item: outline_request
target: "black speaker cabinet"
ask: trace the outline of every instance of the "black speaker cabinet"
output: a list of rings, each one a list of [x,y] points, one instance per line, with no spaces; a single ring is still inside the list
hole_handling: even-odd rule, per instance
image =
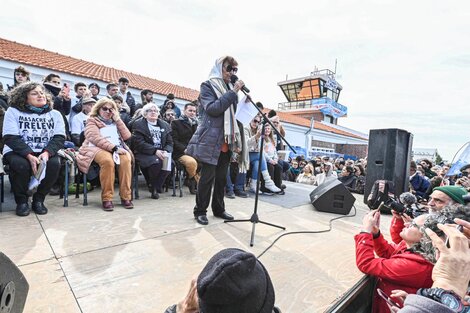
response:
[[[364,196],[364,203],[367,203],[367,198],[371,191],[373,185],[376,180],[388,180],[394,182],[395,195],[399,195],[404,192],[408,191],[409,177],[409,167],[411,159],[413,135],[405,130],[397,129],[377,129],[370,130],[369,137],[366,180]]]
[[[10,259],[0,252],[0,312],[17,313],[23,312],[29,288],[29,285],[25,277],[19,269]]]
[[[323,212],[327,212],[331,213],[347,215],[350,211],[355,201],[355,197],[351,194],[341,182],[335,178],[326,181],[315,189],[310,193],[310,199],[312,204],[316,210]]]

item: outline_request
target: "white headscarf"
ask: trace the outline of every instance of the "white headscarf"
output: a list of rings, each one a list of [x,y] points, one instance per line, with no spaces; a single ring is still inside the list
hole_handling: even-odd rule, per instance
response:
[[[240,172],[246,172],[249,166],[247,149],[244,134],[239,128],[235,116],[234,107],[231,105],[224,113],[224,141],[228,144],[231,151],[239,154],[239,162]],[[227,83],[223,79],[223,61],[228,56],[222,56],[216,60],[214,65],[209,74],[208,79],[212,86],[218,98],[223,97],[221,96],[230,90],[228,88],[233,89],[233,85],[230,81],[227,88]]]

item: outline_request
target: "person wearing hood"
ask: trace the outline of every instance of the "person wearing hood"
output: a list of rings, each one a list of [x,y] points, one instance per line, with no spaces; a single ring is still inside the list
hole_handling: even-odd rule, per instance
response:
[[[27,216],[30,212],[28,201],[29,183],[32,175],[36,175],[42,162],[46,162],[45,177],[40,181],[32,200],[32,210],[37,214],[47,214],[48,210],[44,205],[44,199],[57,179],[60,171],[60,159],[57,152],[64,147],[65,137],[65,127],[63,118],[60,113],[52,108],[52,100],[43,85],[35,82],[26,82],[11,91],[10,108],[6,111],[2,133],[5,145],[3,149],[4,158],[10,166],[10,181],[16,204],[16,215],[21,216]],[[34,133],[38,134],[40,129],[40,135],[33,136]]]
[[[240,80],[231,84],[231,76],[237,72],[238,63],[232,56],[225,56],[217,59],[209,75],[209,79],[201,84],[201,89],[199,97],[201,122],[187,147],[187,153],[201,162],[201,176],[197,187],[196,202],[193,213],[198,224],[208,225],[207,209],[211,200],[211,192],[213,187],[211,208],[215,216],[227,220],[234,220],[233,216],[225,212],[224,193],[224,188],[226,184],[226,176],[232,151],[240,154],[240,171],[245,171],[249,165],[244,133],[235,119],[236,106],[238,102],[237,93],[244,87],[244,82]]]
[[[14,82],[13,86],[7,85],[7,89],[9,92],[11,91],[18,86],[23,83],[31,81],[30,80],[30,73],[26,68],[22,66],[18,66],[18,67],[14,69],[14,74],[13,78]]]
[[[181,115],[181,111],[175,103],[174,100],[169,100],[167,99],[162,106],[161,115],[164,116],[165,116],[166,111],[171,110],[172,110],[175,112],[176,116],[176,118],[179,118]]]
[[[336,171],[333,170],[333,166],[331,162],[325,162],[323,165],[323,172],[317,175],[316,178],[315,185],[318,186],[319,186],[325,182],[331,180],[331,179],[335,179],[337,178],[337,174]]]

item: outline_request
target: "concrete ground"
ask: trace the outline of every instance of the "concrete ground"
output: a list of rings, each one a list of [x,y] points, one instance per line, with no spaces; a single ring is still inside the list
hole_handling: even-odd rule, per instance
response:
[[[100,189],[89,192],[89,206],[83,206],[80,200],[70,196],[69,207],[64,208],[58,196],[50,196],[45,200],[50,212],[42,217],[34,214],[21,218],[12,211],[0,213],[0,251],[6,254],[22,271],[31,285],[24,312],[84,312],[89,313],[112,312],[163,312],[166,307],[179,301],[188,291],[190,280],[198,274],[212,255],[223,248],[237,247],[258,255],[283,233],[297,231],[315,231],[327,229],[330,219],[340,215],[317,212],[309,202],[310,186],[289,183],[284,196],[260,196],[258,211],[261,220],[284,226],[286,231],[256,223],[254,247],[249,247],[252,223],[226,223],[208,213],[209,225],[204,227],[196,223],[192,214],[195,199],[184,186],[184,197],[172,197],[170,191],[157,200],[151,199],[142,181],[140,187],[140,199],[134,201],[135,209],[127,210],[118,204],[113,212],[104,212],[100,207]],[[316,234],[295,234],[283,237],[260,258],[270,274],[275,288],[277,305],[285,312],[322,312],[363,276],[355,267],[355,253],[353,235],[359,231],[362,218],[368,209],[362,202],[362,196],[356,195],[357,215],[335,221],[331,232]],[[226,199],[226,209],[237,218],[250,218],[254,205],[254,194],[247,198]],[[6,185],[6,201],[3,208],[14,208],[12,195]],[[388,225],[388,217],[382,219],[383,225]],[[116,193],[115,204],[119,202]]]

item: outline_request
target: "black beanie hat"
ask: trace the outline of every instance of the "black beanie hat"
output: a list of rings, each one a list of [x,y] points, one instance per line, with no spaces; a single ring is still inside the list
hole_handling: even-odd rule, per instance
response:
[[[275,298],[274,289],[268,273],[260,261],[252,254],[239,249],[229,248],[219,252],[211,258],[202,271],[197,280],[197,289],[199,300],[199,305],[201,312],[208,313],[222,312],[227,313],[271,313],[274,307]]]

